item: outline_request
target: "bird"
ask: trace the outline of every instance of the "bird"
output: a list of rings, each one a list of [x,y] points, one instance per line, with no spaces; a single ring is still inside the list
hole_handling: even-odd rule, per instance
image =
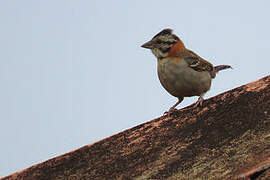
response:
[[[178,36],[174,34],[172,29],[166,28],[168,29],[164,29],[157,34],[149,41],[140,46],[143,48],[150,49],[153,54],[157,59],[158,78],[159,78],[161,84],[166,91],[173,96],[178,98],[178,100],[169,110],[164,113],[170,117],[175,110],[176,112],[176,107],[182,102],[185,97],[200,96],[194,106],[195,107],[202,106],[204,100],[203,96],[204,96],[206,92],[210,90],[212,79],[214,79],[219,71],[227,69],[232,67],[229,65],[222,65],[214,66],[209,62],[187,48]]]

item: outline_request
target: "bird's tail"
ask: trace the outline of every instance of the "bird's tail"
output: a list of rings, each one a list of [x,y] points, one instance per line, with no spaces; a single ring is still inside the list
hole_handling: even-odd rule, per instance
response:
[[[219,71],[231,68],[231,69],[233,68],[229,65],[218,65],[220,66],[215,66],[213,72],[212,70],[211,77],[214,78],[215,78],[216,75]]]
[[[220,66],[215,66],[214,69],[215,73],[218,73],[219,71],[231,68],[231,69],[233,68],[229,65],[218,65]]]

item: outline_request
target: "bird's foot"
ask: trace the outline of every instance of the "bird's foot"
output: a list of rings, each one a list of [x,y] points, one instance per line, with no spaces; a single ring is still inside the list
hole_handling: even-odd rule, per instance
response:
[[[184,97],[178,97],[178,99],[177,103],[172,106],[169,110],[170,111],[166,111],[164,114],[165,116],[166,114],[169,118],[172,114],[173,113],[177,111],[176,106],[182,102],[183,98]]]
[[[177,111],[177,109],[173,107],[172,106],[169,110],[169,111],[164,112],[164,115],[168,115],[166,116],[171,117],[172,114]]]
[[[194,106],[195,108],[201,106],[202,106],[204,100],[202,96],[200,96]]]

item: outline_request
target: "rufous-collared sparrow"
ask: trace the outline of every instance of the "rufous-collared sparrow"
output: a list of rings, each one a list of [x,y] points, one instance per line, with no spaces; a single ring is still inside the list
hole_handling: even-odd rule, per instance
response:
[[[173,96],[178,97],[178,102],[171,107],[167,113],[169,117],[175,109],[177,105],[181,103],[184,97],[199,96],[198,100],[195,104],[195,107],[199,105],[202,106],[203,98],[204,94],[210,89],[212,79],[215,78],[216,74],[221,70],[232,68],[228,65],[220,65],[215,67],[210,63],[196,54],[192,51],[186,48],[182,41],[174,34],[173,34],[171,29],[164,29],[156,35],[149,41],[140,46],[151,50],[156,57],[158,61],[158,76],[161,83],[164,88]]]

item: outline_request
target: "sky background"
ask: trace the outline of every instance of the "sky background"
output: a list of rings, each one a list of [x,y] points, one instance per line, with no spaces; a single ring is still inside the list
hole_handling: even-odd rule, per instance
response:
[[[172,28],[177,35],[182,39],[186,46],[215,65],[226,64],[233,66],[234,70],[229,70],[219,73],[213,82],[211,90],[205,95],[206,99],[231,89],[269,75],[270,59],[269,55],[270,29],[269,21],[270,13],[270,1],[233,0],[223,1],[176,1],[138,0],[134,1],[120,0],[111,1],[101,0],[23,0],[0,1],[0,19],[1,23],[0,34],[0,124],[0,177],[4,176],[112,135],[119,132],[158,117],[178,100],[164,90],[159,83],[156,71],[157,61],[149,50],[139,47],[145,42],[149,40],[157,33],[165,28]],[[177,108],[182,108],[197,101],[197,97],[187,98]]]

